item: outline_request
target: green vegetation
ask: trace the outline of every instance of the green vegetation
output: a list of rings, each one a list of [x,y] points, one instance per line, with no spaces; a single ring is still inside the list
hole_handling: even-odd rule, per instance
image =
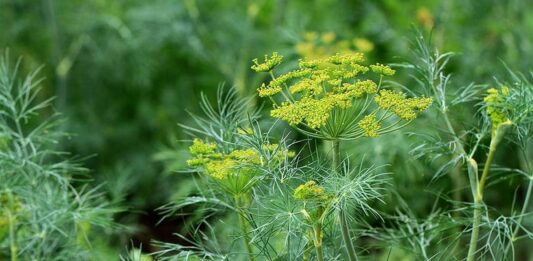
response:
[[[375,260],[530,260],[533,256],[533,202],[533,60],[533,12],[528,1],[391,1],[304,1],[92,0],[0,0],[0,260]]]

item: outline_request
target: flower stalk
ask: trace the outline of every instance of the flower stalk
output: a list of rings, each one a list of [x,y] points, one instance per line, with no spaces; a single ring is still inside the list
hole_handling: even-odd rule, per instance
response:
[[[243,209],[247,203],[242,199],[243,195],[235,195],[235,202],[239,219],[241,230],[243,234],[243,239],[247,252],[250,261],[255,261],[255,258],[251,242],[249,226],[248,222],[246,218],[246,215]],[[244,195],[245,198],[247,196],[245,195]]]
[[[490,171],[490,166],[494,158],[497,146],[503,138],[506,128],[511,122],[506,122],[498,125],[494,130],[490,144],[488,155],[486,160],[484,166],[481,177],[478,182],[476,193],[474,195],[474,213],[472,225],[472,231],[469,248],[467,256],[467,261],[473,261],[477,250],[477,246],[479,235],[479,229],[481,222],[481,216],[482,212],[483,202],[484,187],[488,176]]]
[[[350,261],[354,261],[358,260],[356,252],[352,242],[352,238],[349,229],[349,227],[346,216],[345,211],[341,209],[338,213],[338,218],[340,222],[341,231],[347,254]],[[340,140],[332,140],[332,168],[333,172],[337,172],[338,174],[338,170],[340,163]]]

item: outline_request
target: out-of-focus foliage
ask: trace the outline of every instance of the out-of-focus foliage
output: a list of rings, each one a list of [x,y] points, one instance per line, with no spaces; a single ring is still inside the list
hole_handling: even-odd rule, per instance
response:
[[[149,242],[156,240],[190,245],[189,238],[179,239],[170,235],[175,232],[187,233],[190,224],[196,225],[208,215],[217,215],[203,209],[185,208],[182,217],[164,220],[156,226],[162,216],[155,209],[168,202],[199,193],[196,182],[187,174],[175,172],[186,168],[188,137],[178,123],[189,125],[194,122],[187,110],[197,115],[202,91],[208,97],[215,97],[218,84],[235,87],[238,96],[252,95],[268,76],[253,73],[250,69],[252,59],[276,51],[285,56],[288,65],[278,68],[285,73],[303,56],[323,56],[356,51],[364,51],[370,63],[379,62],[395,64],[414,63],[424,67],[423,54],[411,52],[417,41],[412,27],[431,37],[430,52],[436,47],[443,53],[454,52],[443,73],[451,76],[446,93],[453,126],[463,126],[463,132],[457,134],[470,146],[475,146],[480,127],[482,88],[502,86],[498,81],[530,87],[524,79],[519,81],[508,71],[521,72],[530,80],[533,51],[533,14],[530,2],[525,0],[451,1],[418,1],[250,0],[245,1],[153,0],[0,0],[0,49],[9,48],[13,57],[25,57],[19,69],[23,75],[42,64],[42,90],[35,98],[40,102],[54,96],[53,107],[42,110],[59,112],[67,119],[58,123],[58,129],[67,135],[59,137],[55,149],[89,158],[83,162],[94,187],[100,185],[106,199],[128,210],[115,215],[115,220],[129,228],[113,235],[105,248],[118,253],[134,238],[135,247],[140,240],[145,251],[159,250]],[[411,229],[430,226],[434,216],[441,212],[451,216],[458,214],[445,212],[458,201],[471,201],[467,177],[448,173],[457,173],[453,159],[459,160],[450,148],[450,137],[442,134],[442,120],[437,110],[431,110],[406,129],[374,139],[358,140],[343,144],[341,150],[352,157],[377,165],[385,165],[395,192],[385,195],[386,204],[380,205],[378,210],[391,215],[401,212],[399,223],[408,224]],[[514,177],[491,187],[483,198],[500,213],[518,213],[522,210],[517,205],[525,196],[525,184],[522,179]],[[518,148],[528,143],[502,143],[494,161],[497,165],[515,169],[526,169],[525,162],[533,157],[531,147]],[[418,95],[431,95],[415,79],[421,76],[411,66],[392,66],[398,71],[394,80],[404,86],[385,81],[386,86]],[[412,257],[406,250],[390,246],[390,260]],[[299,140],[303,136],[295,132],[288,134],[282,126],[271,130],[272,136],[286,134],[290,139]],[[258,109],[264,100],[255,98],[247,107],[250,113]],[[526,257],[528,249],[517,248],[519,257]],[[43,122],[46,114],[35,115],[35,122]],[[259,123],[269,129],[273,122],[267,120]],[[479,141],[480,147],[489,146],[486,138]],[[524,224],[531,227],[531,217],[524,217]],[[483,159],[485,151],[479,150],[475,157]],[[212,228],[220,232],[228,227],[221,226]],[[524,138],[530,134],[514,130]],[[432,74],[437,80],[449,81]],[[201,233],[212,233],[206,227]]]

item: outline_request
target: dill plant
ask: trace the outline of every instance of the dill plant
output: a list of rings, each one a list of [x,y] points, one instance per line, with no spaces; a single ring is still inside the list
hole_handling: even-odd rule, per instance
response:
[[[57,129],[59,119],[56,114],[41,121],[37,116],[44,114],[50,103],[51,99],[40,101],[40,82],[37,69],[23,78],[20,74],[20,58],[13,67],[10,63],[7,50],[0,59],[0,260],[89,260],[93,258],[101,258],[92,244],[93,232],[102,227],[112,227],[112,215],[116,210],[108,205],[96,188],[85,186],[78,188],[79,180],[83,178],[86,171],[77,161],[66,158],[66,153],[56,150],[57,143],[63,136]]]
[[[415,76],[424,94],[434,97],[438,114],[442,119],[443,127],[429,140],[415,149],[414,153],[420,155],[425,154],[435,158],[448,158],[435,174],[436,179],[446,173],[450,173],[455,185],[462,184],[457,182],[465,173],[468,178],[468,184],[473,202],[469,204],[473,213],[470,220],[456,215],[452,219],[455,224],[466,226],[465,232],[470,232],[470,238],[464,253],[466,260],[476,260],[480,258],[490,258],[494,260],[515,259],[514,244],[519,238],[531,238],[531,233],[521,223],[523,218],[528,215],[526,207],[530,204],[531,190],[530,145],[533,116],[533,86],[525,76],[518,75],[508,70],[511,79],[510,83],[496,80],[496,87],[487,88],[487,85],[471,84],[460,86],[454,92],[450,86],[451,76],[445,73],[445,69],[453,53],[440,54],[437,50],[431,50],[431,44],[419,35],[415,40],[418,62],[407,66],[415,71]],[[484,199],[488,185],[494,186],[500,181],[515,177],[515,175],[528,180],[523,204],[517,214],[513,213],[509,216],[501,215],[493,220],[490,206]],[[501,144],[507,141],[515,144],[520,153],[521,169],[499,167],[495,168],[493,161]],[[454,110],[461,105],[467,107],[475,103],[477,110],[476,116],[478,123],[474,126],[462,125],[454,121]],[[460,197],[454,195],[455,212],[461,214]],[[453,249],[458,249],[456,256],[463,253],[457,244]],[[490,179],[491,177],[498,174],[499,180]],[[462,240],[455,238],[454,243],[459,244]],[[454,190],[461,191],[462,187],[455,187]],[[488,139],[488,146],[483,145]],[[480,242],[485,242],[480,247]]]
[[[375,137],[400,129],[416,118],[418,113],[427,109],[432,104],[432,98],[408,98],[404,93],[382,88],[383,76],[391,76],[395,74],[394,70],[387,66],[380,64],[364,65],[365,58],[363,53],[357,53],[337,54],[326,58],[306,59],[300,60],[298,64],[299,68],[288,72],[277,77],[272,73],[273,68],[282,62],[282,57],[274,52],[271,57],[265,56],[263,63],[255,58],[252,69],[258,72],[269,72],[272,78],[269,84],[263,84],[258,90],[260,97],[269,97],[273,104],[271,115],[285,121],[307,136],[331,142],[332,146],[332,152],[331,169],[333,173],[340,173],[341,158],[340,149],[340,140],[353,140],[364,137]],[[357,260],[357,254],[354,246],[347,215],[348,209],[341,207],[336,212],[346,251],[349,260]],[[365,75],[368,71],[375,75]],[[280,96],[281,101],[277,100],[275,96]]]

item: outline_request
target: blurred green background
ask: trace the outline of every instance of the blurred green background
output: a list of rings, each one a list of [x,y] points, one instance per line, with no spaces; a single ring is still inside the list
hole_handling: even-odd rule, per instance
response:
[[[55,95],[54,109],[66,117],[61,129],[71,135],[58,145],[64,151],[87,158],[84,165],[91,170],[92,182],[102,187],[110,201],[126,209],[116,216],[117,223],[124,225],[103,240],[106,249],[112,253],[123,251],[131,242],[151,252],[150,240],[174,241],[187,217],[166,220],[157,226],[161,216],[155,209],[175,199],[193,192],[194,187],[188,175],[174,172],[185,167],[188,143],[182,141],[189,139],[177,124],[190,122],[188,111],[196,112],[201,91],[213,99],[218,85],[234,86],[241,96],[253,95],[264,78],[249,69],[253,58],[276,51],[295,62],[300,56],[333,54],[338,51],[350,50],[366,52],[371,61],[386,63],[400,63],[411,59],[410,42],[414,38],[413,28],[432,35],[433,45],[442,51],[459,53],[449,66],[457,85],[473,82],[494,84],[493,77],[505,77],[505,64],[515,71],[529,72],[533,62],[533,32],[533,4],[530,0],[442,1],[429,0],[403,1],[266,0],[260,1],[232,0],[218,1],[202,0],[0,0],[0,49],[9,49],[12,57],[23,56],[25,72],[44,64],[42,100]],[[432,176],[420,162],[405,166],[409,146],[388,152],[378,145],[371,145],[379,163],[394,163],[393,172],[407,174],[395,176],[396,189],[420,214],[432,206],[433,200],[421,200],[418,193],[426,189]],[[471,121],[472,109],[465,109],[465,119]]]

